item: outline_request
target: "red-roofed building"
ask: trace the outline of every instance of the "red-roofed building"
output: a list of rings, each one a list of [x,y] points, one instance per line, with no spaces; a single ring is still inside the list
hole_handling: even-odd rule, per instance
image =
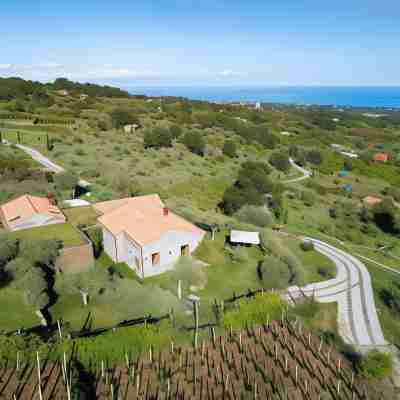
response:
[[[0,206],[0,219],[5,229],[13,231],[54,224],[65,223],[67,219],[57,207],[53,205],[51,199],[27,195],[24,195],[8,202]]]
[[[373,161],[378,162],[382,162],[386,163],[388,160],[388,155],[385,153],[378,153],[373,156]]]
[[[145,277],[159,274],[171,268],[181,256],[189,256],[196,249],[206,233],[196,226],[168,210],[164,205],[159,196],[155,194],[122,199],[94,204],[95,208],[101,215],[98,219],[103,231],[103,246],[105,251],[114,262],[125,262],[141,277]]]

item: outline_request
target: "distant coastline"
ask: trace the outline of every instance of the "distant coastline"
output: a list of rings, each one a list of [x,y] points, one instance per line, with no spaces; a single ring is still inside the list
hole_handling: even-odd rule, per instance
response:
[[[257,102],[277,104],[296,105],[311,105],[345,107],[368,108],[400,109],[400,86],[392,87],[379,87],[375,86],[367,87],[331,86],[309,87],[303,86],[262,87],[214,86],[127,86],[124,88],[132,94],[142,94],[153,97],[167,96],[184,97],[194,100],[199,100],[215,102]]]

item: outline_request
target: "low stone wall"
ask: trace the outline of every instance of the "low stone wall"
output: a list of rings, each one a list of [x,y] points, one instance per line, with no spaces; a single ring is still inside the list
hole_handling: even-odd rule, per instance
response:
[[[56,259],[56,267],[60,272],[65,273],[75,273],[84,271],[90,268],[94,265],[94,257],[92,243],[88,243],[83,245],[75,247],[66,248],[62,249],[60,256]]]

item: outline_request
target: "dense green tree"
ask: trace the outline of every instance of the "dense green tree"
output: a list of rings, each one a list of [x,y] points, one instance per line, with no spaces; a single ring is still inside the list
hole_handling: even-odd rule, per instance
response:
[[[273,220],[270,212],[263,206],[256,206],[247,204],[243,206],[240,210],[235,213],[235,216],[239,221],[261,227],[266,227],[272,225]]]
[[[284,152],[280,151],[276,151],[270,155],[269,161],[275,168],[283,172],[288,172],[290,168],[290,164],[288,154]]]
[[[398,208],[396,207],[391,199],[386,199],[380,203],[374,205],[372,209],[372,213],[374,221],[379,228],[383,231],[387,233],[394,234],[400,232],[400,216]]]
[[[200,131],[196,130],[190,130],[185,134],[183,138],[183,142],[188,149],[192,152],[198,155],[202,156],[204,155],[205,147],[206,143]]]
[[[313,149],[313,150],[308,151],[306,156],[308,161],[313,164],[315,165],[319,165],[321,164],[323,160],[321,152],[318,150]]]
[[[5,269],[8,274],[13,280],[18,282],[24,278],[30,269],[35,268],[32,263],[28,260],[24,258],[20,257],[18,257],[8,262]]]
[[[290,278],[290,273],[288,265],[282,261],[275,257],[271,256],[267,256],[262,264],[258,268],[258,272],[261,279],[265,288],[272,289],[285,289],[289,286]]]
[[[224,155],[233,158],[237,157],[237,152],[236,143],[232,140],[226,140],[222,149]]]
[[[167,128],[161,127],[156,127],[152,129],[146,129],[144,133],[144,148],[153,148],[172,147],[172,136],[170,132]]]
[[[125,126],[125,125],[134,124],[138,124],[139,122],[137,118],[128,110],[119,108],[117,108],[112,111],[110,115],[111,117],[112,124],[115,128],[119,129]]]
[[[261,206],[265,204],[265,193],[272,193],[274,186],[268,177],[270,169],[266,163],[249,161],[242,164],[241,170],[239,171],[238,178],[235,184],[227,189],[224,194],[223,199],[222,206],[226,214],[230,215],[242,208],[245,204]]]
[[[180,137],[182,133],[182,128],[178,125],[175,124],[171,125],[169,129],[172,137],[174,139],[176,139]]]
[[[18,242],[15,240],[8,239],[4,236],[0,236],[0,267],[4,267],[7,263],[17,256],[18,250]]]
[[[32,95],[32,102],[35,107],[51,107],[54,103],[54,99],[50,96],[48,95],[46,91],[42,89],[38,89],[37,91],[36,89]]]
[[[59,254],[59,252],[61,245],[59,242],[52,240],[42,240],[39,239],[35,240],[24,240],[20,242],[19,256],[24,258],[34,265],[40,265],[48,267],[52,267],[56,258]]]
[[[232,215],[246,204],[247,200],[245,192],[240,188],[236,186],[229,186],[225,191],[223,196],[222,207],[224,211],[227,215]]]

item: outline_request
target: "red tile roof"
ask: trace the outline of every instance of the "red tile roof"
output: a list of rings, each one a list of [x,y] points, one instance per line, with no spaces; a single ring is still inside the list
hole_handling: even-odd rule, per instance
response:
[[[26,220],[37,214],[42,214],[51,216],[65,221],[65,217],[59,209],[51,203],[50,199],[27,195],[23,195],[0,206],[0,211],[3,219],[8,223],[17,220]]]
[[[388,155],[385,153],[378,153],[374,155],[373,160],[376,161],[383,162],[387,162],[388,160]]]
[[[196,226],[173,213],[167,210],[158,195],[141,196],[94,204],[95,209],[103,214],[98,220],[101,224],[115,236],[124,232],[136,242],[140,245],[143,246],[159,239],[166,233],[170,231],[183,231],[201,235],[204,232]]]

